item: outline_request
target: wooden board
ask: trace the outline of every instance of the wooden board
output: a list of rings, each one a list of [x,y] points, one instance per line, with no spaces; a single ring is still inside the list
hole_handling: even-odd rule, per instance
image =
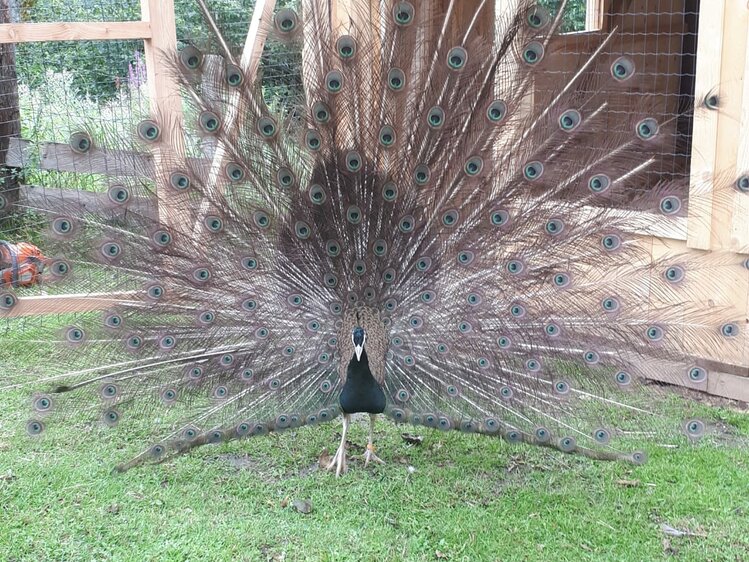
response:
[[[110,40],[129,40],[146,39],[151,37],[151,27],[148,21],[131,21],[129,22],[69,22],[0,24],[0,43],[44,42],[55,41]]]

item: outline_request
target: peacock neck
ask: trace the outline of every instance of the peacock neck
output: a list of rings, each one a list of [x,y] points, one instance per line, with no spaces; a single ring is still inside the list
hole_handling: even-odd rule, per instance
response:
[[[366,351],[363,351],[359,361],[354,355],[348,363],[346,381],[343,387],[339,400],[342,410],[346,413],[356,413],[360,412],[373,413],[382,413],[385,408],[385,397],[384,393],[372,374],[370,369]]]

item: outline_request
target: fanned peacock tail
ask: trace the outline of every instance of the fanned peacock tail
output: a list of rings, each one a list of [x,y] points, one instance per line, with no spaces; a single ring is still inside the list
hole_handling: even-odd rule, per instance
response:
[[[548,51],[561,20],[527,1],[497,23],[497,40],[491,44],[476,31],[482,9],[455,34],[455,2],[435,17],[423,2],[389,1],[381,15],[363,11],[339,29],[332,26],[325,1],[307,0],[300,15],[281,9],[273,19],[276,37],[302,46],[305,107],[277,116],[266,107],[258,81],[252,81],[228,47],[213,56],[189,46],[174,57],[173,68],[189,107],[183,125],[155,115],[139,124],[132,138],[73,136],[72,149],[85,152],[93,145],[119,149],[120,166],[128,172],[108,192],[116,219],[65,206],[48,209],[47,280],[76,291],[115,294],[104,313],[82,314],[64,328],[39,336],[60,340],[59,353],[37,385],[28,432],[36,436],[57,420],[83,411],[111,427],[129,419],[148,420],[159,439],[120,469],[213,443],[334,419],[341,411],[338,400],[354,350],[350,330],[364,328],[369,368],[387,397],[386,413],[396,421],[485,434],[604,459],[644,460],[645,454],[616,446],[623,432],[654,436],[666,431],[700,437],[706,425],[686,412],[683,427],[667,427],[652,402],[639,401],[658,392],[645,379],[704,381],[709,367],[692,350],[746,345],[735,309],[703,306],[692,274],[717,274],[726,282],[749,273],[738,261],[669,256],[654,262],[638,234],[645,211],[677,229],[686,211],[687,179],[674,173],[653,181],[663,154],[673,157],[677,118],[660,114],[655,96],[625,109],[613,102],[616,93],[635,91],[645,78],[631,57],[615,53],[621,42],[616,30],[603,35],[571,70],[557,67]],[[1,306],[10,311],[18,301],[10,289],[3,289]],[[145,162],[134,154],[146,151],[153,157]]]

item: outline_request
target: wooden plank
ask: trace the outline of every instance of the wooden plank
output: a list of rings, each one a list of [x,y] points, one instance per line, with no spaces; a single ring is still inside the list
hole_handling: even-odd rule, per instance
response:
[[[115,217],[125,214],[129,211],[135,211],[141,215],[156,219],[157,199],[143,198],[135,198],[122,208],[112,204],[106,193],[101,193],[85,191],[48,188],[37,186],[24,185],[19,187],[19,204],[23,207],[29,207],[35,209],[43,209],[47,211],[63,211],[81,213],[85,212],[94,213],[102,213],[106,212]]]
[[[0,24],[0,43],[44,42],[57,41],[112,40],[128,40],[147,39],[151,38],[151,27],[148,21],[130,21],[126,22],[72,22]]]
[[[603,28],[603,18],[605,11],[604,0],[586,0],[586,16],[585,31],[595,31]]]
[[[76,313],[90,312],[107,309],[124,301],[132,300],[138,295],[134,292],[118,292],[116,293],[102,293],[59,295],[49,295],[25,297],[19,297],[16,305],[9,311],[0,312],[0,318],[9,318],[36,315]]]
[[[151,155],[146,153],[123,151],[100,148],[94,146],[88,154],[78,154],[72,151],[67,143],[40,143],[39,148],[39,158],[37,163],[31,154],[36,143],[15,137],[10,139],[9,147],[6,164],[10,166],[27,168],[32,167],[43,170],[49,170],[89,174],[98,174],[114,176],[129,176],[152,177],[154,173]]]
[[[174,0],[141,0],[142,19],[151,23],[152,36],[144,41],[147,76],[147,84],[150,96],[152,115],[158,119],[162,128],[162,137],[174,140],[169,148],[163,142],[153,149],[154,170],[160,169],[160,162],[170,157],[170,153],[179,156],[183,149],[182,134],[182,102],[179,85],[165,66],[163,57],[177,55],[176,25],[174,7]],[[179,220],[174,208],[168,205],[168,178],[164,176],[155,177],[157,193],[162,204],[159,210],[160,219],[165,224],[169,224],[170,220]]]
[[[743,93],[741,97],[742,103],[739,126],[739,134],[735,140],[739,144],[736,164],[737,176],[749,175],[749,25],[747,25],[746,51],[743,78]],[[731,245],[732,250],[741,253],[749,254],[749,193],[734,193],[734,203],[732,207],[732,221],[730,229]]]

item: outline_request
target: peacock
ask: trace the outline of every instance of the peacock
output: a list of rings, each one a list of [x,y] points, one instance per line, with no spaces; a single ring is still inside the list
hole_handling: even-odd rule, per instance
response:
[[[374,423],[380,413],[399,423],[478,434],[603,460],[645,463],[648,448],[672,436],[695,441],[710,430],[686,405],[682,423],[674,425],[658,411],[664,381],[705,381],[712,364],[696,350],[747,349],[739,311],[705,303],[693,275],[708,273],[726,282],[749,274],[739,259],[710,261],[697,255],[667,255],[653,259],[639,234],[645,216],[679,229],[687,210],[688,175],[670,167],[684,151],[680,123],[700,107],[668,115],[643,85],[649,79],[617,30],[597,34],[570,66],[554,55],[565,3],[554,13],[531,1],[519,0],[497,17],[493,38],[478,31],[491,10],[489,1],[460,19],[456,0],[439,9],[425,1],[385,0],[377,10],[364,1],[340,22],[331,19],[329,1],[304,0],[300,10],[279,9],[271,22],[274,39],[302,50],[303,101],[280,111],[265,100],[260,80],[251,75],[203,1],[199,2],[213,38],[164,55],[185,99],[183,119],[153,113],[129,134],[96,134],[84,128],[70,136],[70,149],[79,155],[106,149],[122,173],[108,186],[108,212],[86,211],[72,191],[34,210],[45,222],[43,285],[54,291],[106,295],[106,309],[27,324],[28,341],[56,341],[56,354],[20,383],[7,373],[5,386],[30,387],[29,435],[39,439],[51,425],[83,417],[107,427],[145,426],[154,439],[116,470],[161,462],[199,447],[342,419],[341,443],[327,467],[338,476],[347,470],[347,437],[353,414],[369,414],[369,437],[363,463],[382,462],[374,446]],[[20,296],[8,285],[0,289],[0,313],[11,314]]]

